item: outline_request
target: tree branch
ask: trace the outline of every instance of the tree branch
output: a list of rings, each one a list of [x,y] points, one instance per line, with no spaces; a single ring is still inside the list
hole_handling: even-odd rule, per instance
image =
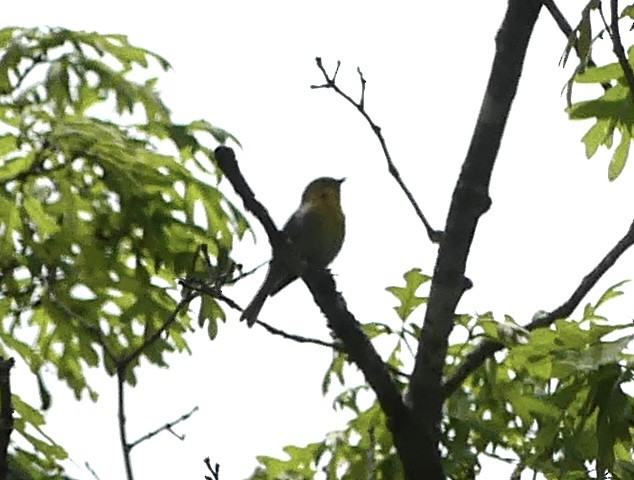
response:
[[[336,351],[345,352],[343,346],[336,342],[329,342],[322,340],[290,333],[277,328],[265,322],[256,319],[254,323],[259,325],[272,334],[299,343],[311,344],[328,348]],[[238,311],[243,311],[242,307],[238,305],[235,301],[223,294],[218,288],[204,284],[205,283],[195,282],[190,279],[181,279],[178,283],[187,289],[211,296],[226,303],[229,307]],[[409,379],[409,375],[389,365],[388,369],[395,375]]]
[[[325,79],[326,83],[321,85],[311,85],[312,90],[321,88],[332,89],[358,110],[365,119],[378,139],[387,162],[388,170],[408,199],[425,228],[430,241],[434,243],[439,243],[442,237],[442,232],[434,230],[427,220],[411,192],[405,184],[391,157],[380,127],[373,121],[365,109],[365,93],[366,81],[360,69],[356,68],[360,78],[361,88],[360,100],[356,103],[349,95],[342,91],[336,83],[336,78],[341,62],[337,61],[337,66],[333,75],[329,76],[324,67],[321,58],[317,56],[316,61],[317,65]]]
[[[15,363],[13,358],[4,359],[0,356],[0,480],[7,480],[8,472],[8,449],[14,425],[13,418],[13,408],[11,398],[11,392],[10,373]]]
[[[590,54],[589,54],[587,59],[583,59],[579,48],[578,39],[569,23],[564,16],[553,0],[543,0],[543,4],[549,12],[559,28],[569,41],[572,41],[573,48],[577,56],[583,64],[584,60],[588,67],[596,67],[596,64]],[[609,90],[612,86],[608,81],[600,84],[605,91]]]
[[[129,450],[130,450],[139,444],[145,441],[150,439],[163,431],[172,431],[171,429],[176,425],[186,420],[199,410],[199,406],[195,406],[192,410],[173,421],[169,422],[162,426],[150,432],[149,432],[133,442],[129,444]]]
[[[591,272],[585,276],[569,298],[561,305],[547,314],[534,319],[525,328],[530,331],[536,329],[550,326],[555,320],[569,317],[588,293],[602,277],[616,262],[624,252],[634,244],[634,222],[633,220],[627,232],[594,268]],[[446,381],[444,387],[445,397],[451,395],[469,375],[482,365],[486,359],[492,357],[494,353],[505,348],[502,344],[492,340],[484,340],[473,351],[469,353],[453,375]]]
[[[212,477],[207,476],[206,474],[205,479],[206,480],[219,480],[219,464],[217,463],[216,462],[214,467],[211,466],[211,462],[208,456],[204,460],[204,462],[207,468],[212,475]]]
[[[132,444],[128,443],[127,437],[125,407],[124,397],[125,381],[130,363],[137,359],[142,352],[162,335],[176,319],[180,312],[187,308],[191,301],[200,293],[193,291],[188,291],[184,296],[161,326],[144,340],[143,343],[125,355],[119,358],[115,358],[118,396],[118,418],[120,442],[124,459],[124,463],[127,480],[134,480],[130,455],[131,449],[142,440],[138,440]]]
[[[188,292],[177,305],[172,312],[159,328],[147,337],[142,344],[137,347],[126,355],[117,360],[117,364],[125,368],[141,354],[146,348],[157,340],[169,327],[176,319],[181,312],[188,307],[190,303],[198,294],[197,292]]]
[[[120,443],[124,459],[124,465],[126,473],[126,480],[134,480],[130,455],[130,445],[127,440],[126,420],[125,409],[125,403],[124,394],[125,386],[126,366],[120,364],[117,368],[117,381],[118,415],[118,420]]]
[[[469,252],[480,216],[486,212],[491,203],[488,192],[492,172],[511,106],[516,93],[528,44],[542,4],[541,0],[509,0],[506,14],[496,38],[496,51],[487,87],[470,146],[454,191],[435,268],[425,317],[411,380],[408,398],[413,408],[412,418],[417,421],[416,431],[430,434],[433,444],[437,445],[440,438],[439,432],[443,400],[442,372],[445,365],[449,335],[454,325],[454,311],[464,291],[465,268]],[[426,472],[421,470],[419,478],[423,478]],[[439,462],[440,455],[436,446],[436,454]]]
[[[345,300],[337,290],[332,276],[326,269],[302,271],[301,277],[311,292],[315,301],[327,319],[329,327],[333,330],[337,338],[341,340],[350,358],[362,371],[366,380],[373,389],[382,408],[391,423],[398,425],[405,419],[406,409],[400,393],[392,379],[388,369],[352,314],[347,309]],[[274,249],[283,243],[284,235],[276,228],[265,207],[258,201],[241,173],[236,160],[234,151],[230,147],[220,146],[215,151],[215,157],[218,165],[244,203],[245,208],[254,214],[264,227]]]
[[[611,18],[611,27],[608,31],[612,40],[613,46],[613,50],[624,73],[630,92],[630,97],[634,102],[634,72],[631,65],[628,60],[622,43],[620,32],[618,24],[619,20],[618,5],[618,0],[610,0]]]

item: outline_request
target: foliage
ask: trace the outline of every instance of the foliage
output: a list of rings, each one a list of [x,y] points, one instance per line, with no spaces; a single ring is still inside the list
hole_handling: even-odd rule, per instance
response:
[[[550,328],[537,329],[528,334],[528,341],[513,343],[504,359],[490,359],[447,400],[443,425],[442,449],[445,453],[443,461],[446,475],[455,480],[476,478],[482,455],[513,461],[543,474],[549,479],[572,478],[588,478],[590,465],[599,470],[611,472],[615,478],[630,478],[634,469],[634,443],[631,426],[634,422],[634,400],[623,392],[623,385],[633,380],[632,356],[624,350],[634,337],[631,325],[614,325],[599,313],[600,306],[622,294],[621,283],[611,287],[593,304],[587,304],[580,319],[560,319]],[[298,479],[320,478],[318,472],[326,472],[326,478],[359,479],[398,479],[404,477],[384,416],[375,400],[366,409],[360,406],[372,396],[367,385],[345,387],[344,370],[346,363],[342,354],[329,367],[326,378],[336,376],[345,388],[335,398],[334,407],[352,411],[354,417],[344,430],[329,434],[325,440],[301,447],[288,445],[284,450],[288,459],[259,456],[260,466],[251,478],[260,480],[281,478]],[[400,301],[396,310],[402,329],[377,324],[370,327],[372,332],[388,336],[396,344],[388,359],[389,366],[401,368],[403,339],[419,330],[413,313],[426,302],[426,297],[417,296],[417,290],[429,279],[416,268],[404,274],[405,286],[387,288]],[[474,337],[491,336],[498,338],[500,329],[489,327],[496,322],[491,312],[476,316],[464,315],[457,318],[458,332],[466,331],[465,340],[451,344],[448,354],[447,374],[462,361],[472,346]],[[400,389],[405,392],[405,383],[399,381]],[[331,385],[329,380],[324,383],[328,392]]]
[[[573,78],[568,85],[568,101],[571,103],[573,82],[580,84],[594,84],[603,86],[603,93],[599,97],[570,104],[567,111],[571,119],[595,119],[595,123],[582,138],[587,158],[593,157],[601,145],[611,149],[613,145],[615,130],[619,133],[620,138],[611,158],[608,169],[608,178],[613,181],[621,174],[629,156],[630,145],[634,134],[634,111],[632,107],[633,98],[622,67],[618,62],[597,66],[590,63],[593,47],[596,40],[612,34],[606,25],[598,33],[594,33],[592,27],[592,14],[602,15],[600,1],[591,0],[584,9],[579,23],[573,32],[579,37],[571,36],[563,58],[565,63],[576,39],[580,60]],[[623,9],[620,18],[634,18],[634,5],[629,5]],[[627,53],[627,61],[634,66],[634,50],[631,46]]]
[[[189,270],[193,253],[199,244],[206,244],[213,261],[212,269],[218,274],[228,269],[233,241],[244,234],[248,224],[239,212],[213,184],[220,179],[214,167],[213,143],[236,138],[203,120],[174,125],[157,91],[155,78],[135,82],[144,70],[168,70],[168,62],[156,54],[130,44],[125,36],[66,30],[5,28],[0,31],[0,319],[0,355],[20,357],[28,366],[39,386],[44,408],[51,402],[41,371],[51,368],[79,399],[85,392],[95,401],[97,396],[86,375],[88,367],[104,367],[109,374],[115,374],[117,361],[145,347],[127,366],[126,381],[135,384],[134,368],[142,358],[155,365],[166,366],[165,353],[189,351],[184,334],[193,328],[188,312],[181,312],[170,324],[165,323],[178,304],[174,294],[175,280]],[[30,478],[59,473],[58,461],[66,456],[65,451],[42,433],[43,415],[16,396],[16,431],[27,441],[14,445],[12,461],[29,469]],[[217,313],[202,318],[211,324],[223,318],[214,300],[206,298],[206,309]],[[160,329],[166,332],[147,345],[147,339]]]

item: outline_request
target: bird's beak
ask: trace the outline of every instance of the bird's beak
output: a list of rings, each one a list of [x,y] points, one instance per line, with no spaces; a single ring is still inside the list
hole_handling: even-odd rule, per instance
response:
[[[337,179],[337,181],[340,185],[341,184],[345,181],[347,177],[344,177],[340,179]]]

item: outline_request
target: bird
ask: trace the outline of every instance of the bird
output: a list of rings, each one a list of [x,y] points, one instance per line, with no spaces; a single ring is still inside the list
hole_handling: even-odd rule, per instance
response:
[[[303,192],[300,205],[283,227],[283,232],[299,258],[299,264],[294,268],[288,258],[283,258],[288,254],[288,250],[283,248],[274,250],[264,282],[241,315],[241,320],[246,320],[248,326],[252,328],[266,299],[274,295],[298,278],[300,272],[310,268],[326,268],[335,258],[341,249],[345,235],[345,217],[341,207],[341,185],[346,178],[338,179],[327,177],[321,177],[310,182]]]

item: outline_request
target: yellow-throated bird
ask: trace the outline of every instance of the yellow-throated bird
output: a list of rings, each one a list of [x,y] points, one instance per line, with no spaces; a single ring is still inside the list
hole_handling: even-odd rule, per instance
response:
[[[345,179],[322,177],[311,182],[304,190],[300,205],[284,226],[283,231],[295,249],[303,268],[324,268],[332,262],[341,249],[345,234],[345,220],[340,201],[340,185]],[[246,320],[249,327],[253,325],[266,299],[279,291],[298,278],[297,269],[292,270],[288,261],[277,256],[286,252],[280,248],[280,253],[274,252],[265,280],[255,296],[243,312],[241,318]]]

